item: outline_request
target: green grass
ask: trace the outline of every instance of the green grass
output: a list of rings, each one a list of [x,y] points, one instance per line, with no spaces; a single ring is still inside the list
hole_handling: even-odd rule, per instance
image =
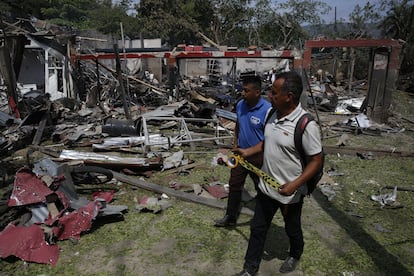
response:
[[[114,204],[128,204],[129,210],[123,221],[108,223],[99,220],[91,231],[82,235],[78,244],[73,244],[69,241],[58,242],[62,252],[57,267],[32,263],[25,266],[21,261],[1,261],[2,273],[8,275],[39,275],[136,275],[136,271],[150,275],[157,275],[155,267],[160,267],[165,275],[220,275],[222,269],[235,273],[241,268],[249,234],[249,225],[242,226],[232,231],[212,227],[213,219],[221,217],[224,211],[171,198],[173,206],[160,214],[139,213],[135,208],[134,198],[140,199],[143,195],[154,196],[151,192],[133,188],[129,185],[123,183],[116,194]],[[369,199],[372,194],[377,194],[384,185],[396,184],[413,187],[412,180],[414,162],[413,158],[376,158],[372,160],[363,160],[349,156],[328,156],[325,164],[334,166],[346,175],[335,177],[337,195],[330,203],[316,191],[314,199],[306,199],[303,219],[306,247],[299,269],[306,275],[337,275],[347,272],[353,272],[359,275],[390,275],[395,272],[404,275],[407,271],[414,272],[414,264],[412,257],[414,237],[412,231],[414,224],[412,192],[398,192],[398,200],[405,208],[392,210],[379,207],[377,203]],[[278,265],[286,254],[286,243],[280,214],[277,214],[269,234],[268,263]],[[214,179],[226,183],[229,171],[227,167],[216,167],[209,169],[202,168],[193,170],[187,176],[174,176],[172,180],[182,183],[207,184],[209,180]],[[162,173],[157,173],[147,181],[167,185],[171,179],[164,177]],[[375,229],[375,223],[391,232],[380,232]],[[241,215],[240,222],[248,222],[249,216]],[[387,266],[397,266],[397,268],[387,271]],[[248,189],[253,189],[249,180]],[[359,214],[357,218],[351,214]]]
[[[144,196],[158,196],[151,192],[122,183],[113,187],[117,189],[113,205],[128,205],[129,210],[123,220],[113,221],[97,220],[90,231],[83,234],[78,244],[67,241],[57,242],[61,250],[57,267],[32,263],[28,264],[16,259],[0,260],[0,275],[194,275],[231,275],[241,270],[249,233],[249,216],[242,214],[239,221],[242,225],[233,230],[213,227],[213,220],[221,217],[225,211],[170,197],[171,207],[158,214],[138,212],[135,208],[137,200]],[[374,155],[374,160],[362,160],[355,156],[341,155],[327,155],[326,168],[334,167],[345,175],[332,177],[336,194],[332,201],[328,201],[318,190],[313,197],[305,199],[303,215],[303,228],[305,240],[305,250],[298,269],[305,275],[414,275],[414,209],[413,192],[399,191],[396,199],[404,207],[399,209],[381,208],[379,204],[370,199],[371,195],[392,192],[381,188],[388,184],[413,188],[414,158],[379,157]],[[214,147],[205,152],[185,154],[185,158],[196,161],[203,161],[205,165],[189,170],[189,174],[181,175],[156,172],[146,181],[167,186],[173,181],[184,184],[207,184],[213,181],[228,182],[229,168],[221,166],[210,167],[211,159],[218,153]],[[274,275],[287,253],[287,243],[280,212],[275,217],[268,234],[264,257],[259,275]],[[414,136],[411,130],[400,133],[384,133],[380,136],[350,135],[349,145],[377,149],[389,149],[394,148],[409,151],[414,151]],[[396,92],[396,100],[411,104],[411,108],[404,108],[398,104],[393,105],[396,111],[405,116],[411,116],[413,99],[405,93]],[[248,179],[246,189],[253,191],[252,182]],[[412,128],[407,122],[401,127]]]

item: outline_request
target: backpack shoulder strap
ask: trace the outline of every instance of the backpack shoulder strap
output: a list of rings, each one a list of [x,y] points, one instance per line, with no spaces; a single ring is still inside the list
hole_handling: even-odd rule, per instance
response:
[[[268,112],[267,114],[264,122],[264,126],[265,126],[271,117],[275,112],[276,110],[275,108],[271,108]]]
[[[305,159],[306,158],[305,153],[303,148],[302,137],[305,129],[308,123],[314,120],[314,118],[311,114],[307,113],[304,113],[299,119],[296,125],[294,133],[294,139],[295,147],[298,151],[301,157],[302,162],[303,164],[301,165],[304,165]]]

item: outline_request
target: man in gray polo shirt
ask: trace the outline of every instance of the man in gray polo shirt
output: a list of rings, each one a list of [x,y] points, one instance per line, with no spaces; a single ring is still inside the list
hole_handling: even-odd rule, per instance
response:
[[[302,169],[300,155],[295,147],[294,134],[296,124],[302,114],[306,113],[299,101],[303,88],[301,76],[295,72],[285,72],[278,75],[272,85],[272,89],[269,93],[269,99],[275,111],[267,121],[264,134],[265,136],[264,147],[256,149],[264,151],[264,157],[262,170],[275,178],[282,184],[279,189],[275,189],[260,179],[258,194],[256,198],[255,214],[251,222],[250,230],[251,230],[248,247],[245,257],[244,270],[237,275],[249,276],[257,273],[261,261],[268,229],[277,210],[280,209],[284,219],[286,233],[289,238],[290,249],[289,255],[278,271],[285,273],[294,271],[303,252],[304,244],[301,223],[301,216],[303,199],[307,192],[306,182],[316,174],[323,163],[323,157],[320,130],[315,121],[310,122],[305,129],[303,136],[303,147],[305,154],[311,158],[310,162]]]

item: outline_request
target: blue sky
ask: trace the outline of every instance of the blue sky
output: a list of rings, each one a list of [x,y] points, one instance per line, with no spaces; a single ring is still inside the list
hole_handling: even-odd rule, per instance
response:
[[[372,5],[376,5],[381,1],[377,0],[324,0],[323,2],[327,3],[328,5],[332,7],[332,9],[329,14],[325,15],[323,18],[327,23],[331,23],[334,22],[335,14],[334,8],[336,5],[337,13],[337,20],[340,20],[342,18],[346,20],[344,21],[348,21],[349,17],[349,15],[354,9],[357,4],[361,7],[365,6],[365,5],[368,1]]]

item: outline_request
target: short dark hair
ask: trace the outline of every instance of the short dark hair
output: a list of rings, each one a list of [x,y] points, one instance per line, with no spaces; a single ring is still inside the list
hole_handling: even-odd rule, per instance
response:
[[[286,72],[283,72],[277,75],[275,80],[281,79],[285,79],[281,87],[282,93],[287,94],[285,93],[292,92],[293,94],[295,103],[298,104],[300,100],[300,99],[303,89],[302,77],[296,72],[294,71],[290,71]]]
[[[262,81],[260,76],[256,75],[250,75],[242,77],[242,81],[243,85],[252,84],[256,89],[261,90],[262,86]]]

